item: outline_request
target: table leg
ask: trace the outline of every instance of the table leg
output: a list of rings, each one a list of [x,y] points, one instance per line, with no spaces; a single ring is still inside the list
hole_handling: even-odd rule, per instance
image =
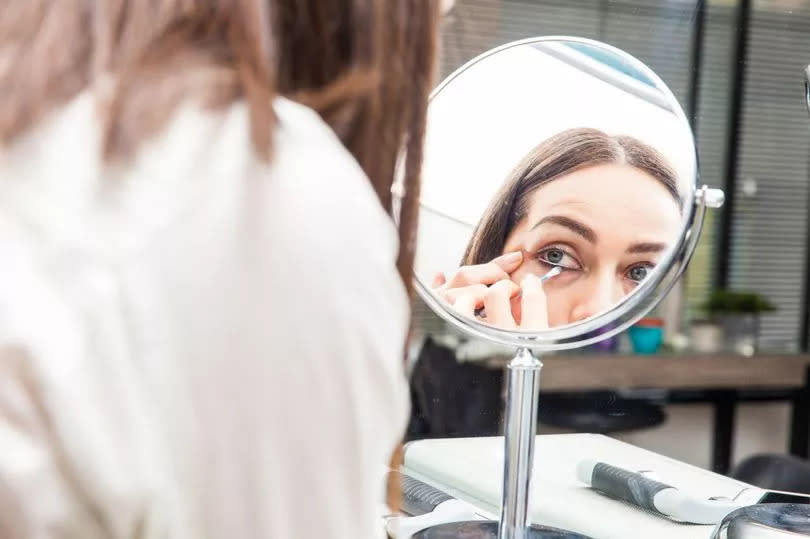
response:
[[[806,459],[810,458],[810,418],[810,367],[805,373],[805,381],[804,386],[796,391],[791,401],[790,453],[792,455]]]
[[[733,448],[733,437],[735,429],[736,393],[733,389],[713,392],[712,399],[714,404],[713,425],[712,456],[712,470],[717,473],[725,475],[730,471]]]

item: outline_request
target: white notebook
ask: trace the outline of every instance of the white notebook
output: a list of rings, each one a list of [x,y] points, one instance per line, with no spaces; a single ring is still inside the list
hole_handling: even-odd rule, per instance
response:
[[[577,480],[575,471],[577,463],[584,459],[596,460],[634,471],[651,470],[657,473],[656,479],[699,497],[723,496],[733,498],[749,485],[601,435],[587,434],[538,435],[536,445],[530,514],[533,523],[548,525],[581,533],[597,539],[709,539],[715,526],[678,523],[626,503],[611,499],[592,490]],[[482,515],[495,519],[500,512],[503,466],[503,437],[429,440],[413,442],[406,446],[403,471],[481,509]]]

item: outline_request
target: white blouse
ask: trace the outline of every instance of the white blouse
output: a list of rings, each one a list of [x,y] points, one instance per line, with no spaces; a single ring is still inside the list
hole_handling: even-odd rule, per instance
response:
[[[395,267],[398,236],[359,166],[314,111],[280,98],[274,104],[279,120],[271,166],[257,161],[251,150],[246,109],[241,103],[215,114],[187,105],[126,164],[101,168],[98,125],[91,96],[82,95],[0,155],[0,536],[4,538],[362,539],[381,536],[377,509],[384,495],[383,467],[404,430],[407,413],[407,386],[402,363],[408,316],[407,297]]]

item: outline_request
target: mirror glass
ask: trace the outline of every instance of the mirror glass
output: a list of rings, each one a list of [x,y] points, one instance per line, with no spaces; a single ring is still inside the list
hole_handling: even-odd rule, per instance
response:
[[[664,83],[649,69],[630,55],[598,42],[571,38],[539,38],[505,45],[473,60],[446,79],[434,93],[429,107],[415,272],[423,293],[431,294],[440,308],[478,326],[535,334],[596,318],[651,286],[644,285],[666,269],[692,218],[697,167],[693,135],[682,109]]]

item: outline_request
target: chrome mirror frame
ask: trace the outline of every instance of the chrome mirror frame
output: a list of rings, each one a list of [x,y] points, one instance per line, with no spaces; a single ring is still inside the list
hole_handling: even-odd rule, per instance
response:
[[[672,247],[657,268],[638,288],[607,311],[584,321],[539,332],[525,332],[500,329],[460,315],[443,303],[419,277],[415,276],[415,288],[420,297],[435,313],[452,326],[469,335],[506,346],[542,352],[579,348],[593,344],[626,330],[656,306],[672,288],[685,270],[697,245],[707,208],[720,208],[724,200],[724,192],[704,186],[697,188],[699,177],[697,152],[693,134],[690,128],[689,135],[694,150],[695,176],[684,203],[685,215],[685,228],[676,244]],[[508,43],[477,56],[453,72],[430,94],[431,101],[458,76],[472,66],[493,55],[510,48],[527,45],[567,42],[588,45],[627,59],[633,63],[633,67],[650,79],[670,104],[673,113],[688,126],[688,120],[676,99],[664,82],[642,62],[619,49],[591,39],[567,36],[542,36]]]

